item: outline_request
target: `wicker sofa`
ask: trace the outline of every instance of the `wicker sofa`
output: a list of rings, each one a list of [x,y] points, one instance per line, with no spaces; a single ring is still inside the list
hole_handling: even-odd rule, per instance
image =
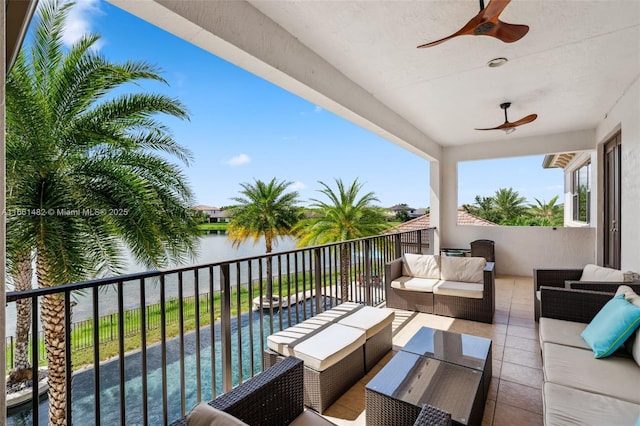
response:
[[[635,343],[628,339],[625,348],[606,358],[596,359],[591,349],[580,336],[582,332],[601,309],[614,295],[619,285],[614,283],[602,283],[602,288],[608,292],[541,286],[541,296],[539,334],[543,363],[544,381],[542,390],[544,413],[544,425],[551,426],[573,424],[584,426],[619,425],[634,425],[640,418],[640,328],[635,333]]]
[[[534,284],[533,288],[534,304],[534,319],[538,322],[540,315],[540,288],[543,286],[552,287],[580,289],[588,289],[596,291],[610,291],[611,289],[623,284],[635,286],[640,286],[640,281],[636,280],[638,275],[592,265],[587,265],[583,268],[537,268],[533,270],[533,276]]]
[[[386,307],[422,312],[488,323],[492,323],[495,309],[495,271],[493,262],[488,262],[482,257],[455,257],[431,255],[406,254],[385,265]]]

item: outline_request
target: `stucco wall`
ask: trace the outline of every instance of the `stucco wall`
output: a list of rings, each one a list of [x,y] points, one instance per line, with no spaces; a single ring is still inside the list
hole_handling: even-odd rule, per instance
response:
[[[583,228],[558,228],[554,229],[550,227],[518,227],[498,226],[494,227],[478,226],[455,226],[448,230],[441,242],[442,247],[469,248],[469,243],[477,239],[487,239],[495,241],[496,273],[502,275],[532,276],[533,268],[579,268],[588,263],[593,263],[595,258],[595,229],[587,227]]]
[[[640,210],[640,75],[607,114],[606,118],[600,123],[596,130],[596,137],[599,145],[605,142],[620,128],[622,141],[622,157],[621,168],[622,172],[621,193],[622,202],[621,209],[621,270],[640,271],[640,221],[638,217]],[[599,199],[600,205],[603,200]]]

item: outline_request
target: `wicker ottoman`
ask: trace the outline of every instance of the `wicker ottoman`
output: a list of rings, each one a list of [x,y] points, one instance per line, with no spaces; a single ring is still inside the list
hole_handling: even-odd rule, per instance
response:
[[[366,341],[364,347],[364,354],[365,370],[368,371],[377,364],[382,357],[392,349],[392,325],[395,315],[393,311],[386,309],[382,309],[366,306],[338,321],[338,323],[363,330],[366,336]]]
[[[340,324],[332,324],[316,333],[311,333],[295,342],[284,347],[282,343],[275,342],[271,335],[267,340],[269,348],[264,351],[264,365],[265,369],[284,359],[286,355],[290,354],[304,361],[304,393],[305,405],[317,411],[322,414],[326,409],[364,375],[364,346],[366,339],[366,333],[359,329]],[[279,349],[287,354],[274,352]]]

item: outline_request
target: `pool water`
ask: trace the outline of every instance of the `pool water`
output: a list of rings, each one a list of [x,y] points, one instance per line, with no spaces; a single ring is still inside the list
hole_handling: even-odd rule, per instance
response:
[[[254,374],[261,370],[262,349],[260,335],[259,314],[254,312],[252,316],[253,330],[253,347],[249,338],[249,314],[243,314],[240,319],[234,317],[231,322],[232,352],[232,379],[235,386],[239,382],[238,339],[238,328],[242,337],[241,354],[243,362],[242,380],[249,378],[252,374],[249,360],[252,353],[254,358]],[[118,424],[120,419],[120,376],[119,359],[116,358],[100,364],[100,419],[103,424]],[[126,355],[124,372],[126,405],[125,409],[126,425],[143,425],[142,373],[142,354],[138,351]],[[95,423],[94,412],[94,370],[90,368],[74,374],[72,388],[72,415],[73,424],[87,425]],[[147,397],[149,425],[163,424],[161,349],[160,343],[147,347]],[[166,347],[167,365],[167,401],[169,423],[181,417],[180,368],[180,345],[178,337],[167,341]],[[192,332],[185,335],[185,407],[187,412],[197,403],[196,334]],[[200,328],[200,356],[202,401],[212,400],[211,349],[211,337],[210,326]],[[304,319],[303,308],[307,318],[311,316],[312,304],[310,300],[298,305],[293,305],[282,310],[282,329],[295,324],[297,310],[300,321]],[[218,322],[214,327],[214,360],[216,376],[216,395],[222,393],[221,337],[220,326]],[[31,405],[8,411],[7,425],[32,425]],[[39,422],[47,425],[48,403],[46,398],[39,404]],[[265,335],[272,333],[269,316],[265,316],[263,320]],[[280,313],[274,313],[274,331],[280,330]]]

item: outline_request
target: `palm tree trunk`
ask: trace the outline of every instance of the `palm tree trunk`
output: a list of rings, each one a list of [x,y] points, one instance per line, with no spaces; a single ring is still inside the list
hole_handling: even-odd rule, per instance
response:
[[[349,273],[350,263],[348,246],[344,243],[340,248],[341,277],[341,301],[345,302],[350,300],[349,295]]]
[[[267,263],[267,279],[266,298],[271,305],[273,298],[273,288],[272,259],[273,258],[269,257],[266,259]],[[272,238],[267,234],[265,234],[265,238],[266,252],[268,254],[272,252]]]
[[[21,299],[16,302],[16,328],[15,332],[16,336],[14,363],[10,378],[9,383],[16,383],[31,377],[31,369],[28,353],[28,346],[31,312],[31,299]],[[16,291],[26,291],[32,288],[31,282],[33,273],[30,252],[26,251],[18,254],[15,263],[13,274],[13,281]],[[33,336],[38,335],[35,330]]]
[[[48,381],[49,389],[48,393],[49,405],[49,425],[66,425],[66,387],[67,383],[66,378],[65,327],[65,314],[64,299],[62,295],[55,294],[43,296],[41,302],[41,319],[44,332],[48,374]],[[53,286],[48,273],[48,269],[42,256],[38,255],[36,267],[39,287],[44,288]]]

